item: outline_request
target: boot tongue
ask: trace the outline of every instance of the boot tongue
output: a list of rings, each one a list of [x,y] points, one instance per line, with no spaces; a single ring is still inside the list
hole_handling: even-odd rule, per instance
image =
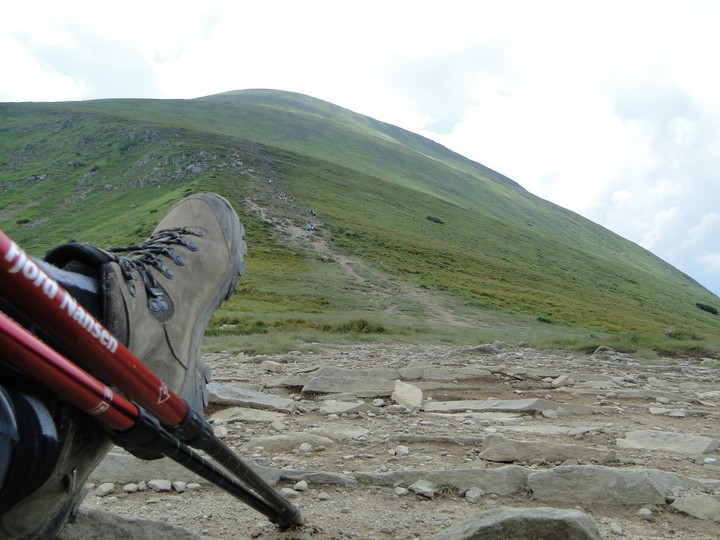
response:
[[[63,269],[98,278],[100,268],[113,260],[112,256],[105,251],[90,244],[72,243],[68,243],[54,248],[45,255],[44,260],[50,264]]]

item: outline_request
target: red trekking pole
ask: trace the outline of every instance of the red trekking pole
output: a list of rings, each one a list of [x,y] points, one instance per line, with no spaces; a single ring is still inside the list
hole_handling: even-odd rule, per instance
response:
[[[92,416],[112,432],[118,443],[129,442],[143,446],[170,458],[222,488],[276,522],[278,515],[277,510],[240,484],[232,477],[193,451],[162,428],[156,420],[83,370],[43,342],[5,314],[0,311],[0,346],[7,361],[19,369],[32,373],[33,377],[55,392],[59,396]]]
[[[267,516],[281,527],[303,524],[299,509],[290,503],[260,477],[214,434],[212,428],[201,415],[175,394],[142,363],[99,322],[6,235],[0,230],[0,296],[67,350],[70,358],[78,363],[92,364],[93,371],[102,380],[115,386],[161,422],[167,432],[188,445],[202,450],[215,459],[237,478],[245,482],[265,499],[264,503],[274,510]],[[123,405],[121,417],[134,414]],[[68,372],[68,378],[80,377],[79,372]],[[120,426],[127,431],[127,424]]]

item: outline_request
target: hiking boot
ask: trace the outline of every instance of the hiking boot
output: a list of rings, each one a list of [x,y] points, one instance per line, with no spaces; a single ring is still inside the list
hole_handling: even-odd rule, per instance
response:
[[[88,244],[67,244],[54,249],[44,257],[47,262],[63,269],[98,279],[101,303],[91,310],[115,336],[172,390],[200,414],[207,403],[206,384],[209,380],[209,371],[200,358],[200,343],[212,313],[234,292],[239,276],[243,269],[246,250],[243,227],[228,201],[216,194],[197,194],[188,197],[173,207],[155,229],[150,238],[140,245],[104,250]],[[89,474],[112,446],[109,436],[92,418],[66,403],[56,402],[46,396],[42,401],[48,405],[29,409],[33,415],[18,413],[18,423],[33,421],[44,434],[44,439],[53,442],[51,424],[55,425],[57,444],[53,444],[58,460],[47,478],[34,479],[33,485],[40,486],[26,497],[3,508],[0,517],[0,538],[51,538],[55,536],[84,496],[83,486]],[[37,451],[31,436],[28,451],[41,458],[50,456]],[[18,445],[13,452],[13,459],[20,459],[23,453]],[[19,404],[36,401],[16,397],[15,402]],[[151,454],[146,459],[159,457]]]
[[[211,374],[200,358],[199,347],[207,325],[213,313],[234,291],[244,266],[245,245],[243,228],[236,214],[227,200],[216,194],[197,194],[188,197],[173,207],[144,243],[134,246],[104,250],[88,244],[68,244],[52,251],[44,258],[49,264],[78,271],[95,271],[101,285],[102,311],[101,319],[109,331],[174,392],[201,413],[208,400],[206,385]]]

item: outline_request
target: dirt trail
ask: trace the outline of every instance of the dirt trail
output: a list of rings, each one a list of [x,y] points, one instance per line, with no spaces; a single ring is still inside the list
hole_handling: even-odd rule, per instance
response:
[[[370,266],[363,261],[346,253],[342,253],[329,242],[328,233],[323,229],[322,222],[317,219],[313,220],[315,228],[311,233],[306,228],[307,223],[298,226],[297,221],[286,216],[272,214],[268,208],[247,197],[244,201],[246,211],[274,227],[280,239],[294,249],[312,252],[322,260],[338,264],[344,275],[360,290],[371,288],[373,293],[382,297],[399,297],[421,307],[426,318],[437,323],[471,328],[481,326],[481,322],[464,319],[445,307],[437,296],[429,291],[390,275]],[[396,304],[388,308],[389,313],[398,313],[399,309]]]

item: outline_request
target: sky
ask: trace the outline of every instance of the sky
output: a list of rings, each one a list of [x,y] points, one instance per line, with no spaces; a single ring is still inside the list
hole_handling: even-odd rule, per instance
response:
[[[378,0],[148,1],[26,0],[5,5],[0,20],[0,102],[88,100],[102,98],[194,98],[233,90],[267,88],[300,92],[418,133],[513,179],[533,194],[574,211],[647,249],[720,295],[720,75],[716,53],[720,52],[720,2],[692,0],[615,1],[503,0]]]

